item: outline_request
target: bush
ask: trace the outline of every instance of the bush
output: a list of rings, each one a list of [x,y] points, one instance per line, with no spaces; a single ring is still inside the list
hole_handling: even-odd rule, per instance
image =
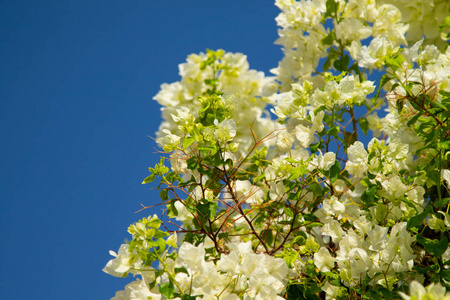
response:
[[[447,41],[450,24],[449,1],[329,0],[300,1],[277,0],[276,5],[282,10],[276,20],[280,28],[277,43],[282,45],[285,54],[278,67],[272,70],[276,77],[267,77],[261,72],[250,69],[245,55],[221,50],[189,55],[186,62],[180,65],[181,81],[163,85],[154,99],[163,106],[162,123],[156,140],[164,151],[160,163],[154,166],[143,184],[158,180],[163,215],[146,217],[128,228],[133,240],[121,246],[117,257],[107,263],[104,272],[123,278],[130,273],[141,276],[112,299],[423,299],[450,299],[450,247],[450,194],[450,130],[450,52]]]

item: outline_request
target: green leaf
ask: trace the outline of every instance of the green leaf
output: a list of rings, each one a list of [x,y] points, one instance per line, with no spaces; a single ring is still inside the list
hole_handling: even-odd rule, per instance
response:
[[[168,299],[172,298],[175,288],[174,289],[174,284],[170,281],[171,282],[161,284],[159,287],[159,289],[160,293]]]
[[[367,135],[369,127],[369,124],[366,118],[359,118],[358,121],[360,125],[360,127],[364,134]]]
[[[181,179],[180,175],[178,173],[174,172],[169,172],[169,173],[165,175],[165,179],[170,182],[173,183],[176,181],[180,181]]]
[[[287,265],[291,268],[292,268],[294,262],[298,259],[299,255],[299,254],[296,250],[289,248],[285,248],[281,254]]]
[[[329,283],[332,285],[337,286],[341,286],[340,277],[338,274],[331,272],[326,272],[325,274],[327,278]]]
[[[375,97],[374,95],[374,99],[378,99],[381,92],[382,87],[390,80],[392,79],[386,74],[384,75],[380,78],[380,83],[377,91]]]
[[[425,247],[425,250],[434,256],[439,257],[445,252],[448,246],[448,240],[446,236],[442,239],[431,239],[421,236],[423,235],[418,234],[417,237],[417,241]]]
[[[379,296],[378,292],[376,290],[370,289],[369,288],[368,294],[370,295],[370,299],[372,300],[376,300],[380,299]]]
[[[321,145],[320,141],[319,143],[312,144],[309,146],[311,153],[313,153],[317,152]]]
[[[291,163],[300,163],[301,161],[294,160],[293,158],[288,157],[287,156],[284,160]]]
[[[446,281],[450,281],[450,269],[442,269],[442,271],[440,273],[441,278],[445,279]]]
[[[176,199],[175,201],[174,199],[170,201],[170,204],[168,208],[169,208],[169,212],[168,213],[172,214],[174,218],[175,217],[178,216],[178,211],[175,205]]]
[[[444,24],[448,27],[450,27],[450,16],[447,16],[445,19],[445,20]]]
[[[335,69],[341,72],[343,72],[348,71],[348,67],[350,59],[348,55],[345,55],[342,59],[338,59],[334,61],[333,65]]]
[[[438,208],[442,208],[446,206],[450,202],[450,198],[444,198],[440,200],[436,200],[433,204],[434,207]]]
[[[413,270],[418,272],[420,274],[428,274],[437,272],[440,269],[439,264],[433,264],[433,265],[426,267],[421,267],[415,266],[414,265]]]
[[[323,66],[323,70],[326,71],[327,71],[330,69],[332,61],[333,63],[335,59],[339,57],[340,53],[334,48],[330,48],[327,59],[324,64]],[[332,0],[331,0],[331,1],[335,2]]]
[[[379,286],[378,288],[377,286],[377,290],[383,295],[383,298],[381,298],[385,300],[389,300],[393,299],[393,292],[384,287]]]
[[[448,110],[446,106],[445,106],[441,103],[437,101],[434,101],[432,105],[432,107],[429,111],[429,113],[436,116],[438,114],[444,111],[446,111]]]
[[[310,285],[303,284],[291,284],[287,286],[286,290],[287,300],[320,300],[319,296],[313,293],[318,289],[314,289],[314,287],[310,286],[313,285],[318,286],[316,285],[318,284],[314,283]]]
[[[349,132],[345,131],[344,134],[344,138],[345,142],[349,145],[353,144],[357,140],[357,136],[356,132]]]
[[[321,195],[323,191],[322,187],[319,183],[315,182],[312,182],[309,186],[309,188],[313,193],[317,195]]]
[[[187,165],[188,169],[195,171],[200,165],[199,158],[195,157],[197,156],[192,156],[192,157],[186,160]]]
[[[183,294],[183,297],[182,295],[181,300],[196,300],[197,298],[197,296],[193,296],[185,294]]]
[[[155,174],[152,174],[150,175],[143,180],[142,184],[146,184],[151,182],[154,181],[155,177]]]
[[[336,181],[339,177],[341,171],[341,167],[339,162],[337,160],[334,165],[330,168],[330,177],[331,183],[337,182]]]
[[[327,132],[328,135],[331,136],[337,136],[340,130],[340,127],[338,126],[334,126],[330,128],[329,128]]]
[[[260,235],[263,240],[264,240],[267,245],[272,245],[274,241],[274,237],[272,229],[266,229],[262,231]]]
[[[331,31],[326,37],[322,39],[322,42],[324,45],[328,45],[330,46],[334,43],[333,42],[336,38],[335,32],[333,31]]]
[[[332,17],[336,14],[338,6],[337,2],[334,0],[327,0],[326,5],[326,12],[324,17]]]
[[[420,112],[418,113],[407,122],[407,126],[409,127],[413,126],[422,115],[422,112]]]
[[[428,206],[423,212],[410,218],[407,222],[407,229],[408,229],[422,225],[427,216],[432,210],[431,206]]]
[[[438,149],[446,150],[450,150],[450,139],[440,142],[439,141],[437,145]]]
[[[210,202],[205,199],[201,199],[197,204],[196,206],[196,210],[202,224],[204,224],[211,218],[215,215],[216,211],[216,203]]]
[[[160,196],[161,200],[165,201],[169,199],[168,194],[168,190],[166,189],[161,189],[160,194]]]
[[[400,54],[399,54],[392,57],[390,57],[390,56],[386,58],[386,66],[390,67],[395,71],[400,68],[405,60],[404,56]]]
[[[307,221],[311,222],[316,221],[318,221],[319,220],[317,216],[312,213],[308,214],[303,215],[304,220]]]
[[[175,268],[174,269],[175,273],[184,273],[188,275],[189,275],[189,272],[188,271],[185,267],[181,266],[183,267]]]
[[[253,183],[256,183],[260,181],[265,178],[265,174],[264,172],[262,173],[255,178],[253,179]]]
[[[304,245],[306,241],[307,237],[306,233],[302,231],[299,231],[299,235],[298,235],[293,239],[292,244],[296,244],[300,246]]]
[[[318,222],[313,222],[308,224],[307,223],[306,228],[310,230],[311,229],[315,227],[323,227],[323,224]]]
[[[185,149],[189,147],[190,145],[194,143],[195,139],[195,138],[190,136],[185,138],[184,139],[182,145],[183,145],[183,149]]]

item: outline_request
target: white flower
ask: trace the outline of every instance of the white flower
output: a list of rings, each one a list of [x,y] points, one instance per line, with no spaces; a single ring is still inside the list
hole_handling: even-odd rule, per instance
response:
[[[187,165],[186,161],[188,158],[184,153],[179,150],[175,150],[170,156],[171,169],[175,172],[180,174],[184,174],[188,173]]]
[[[353,224],[360,235],[363,236],[369,232],[372,228],[373,227],[373,223],[364,216],[360,216],[359,218],[355,220]]]
[[[438,213],[442,214],[444,217],[444,221],[445,225],[449,230],[450,228],[450,215],[447,213],[442,211],[438,211]]]
[[[372,130],[374,137],[379,138],[381,135],[381,130],[383,126],[383,122],[382,121],[378,116],[376,112],[374,112],[374,113],[367,116],[367,122],[368,120],[370,130]]]
[[[294,138],[289,132],[285,131],[281,131],[277,136],[277,146],[280,151],[284,151],[285,152],[289,150],[292,146],[293,140],[294,142]]]
[[[402,292],[399,293],[404,300],[450,300],[450,292],[446,293],[446,288],[439,283],[432,283],[426,287],[426,288],[416,281],[412,281],[410,285],[410,296],[409,296]]]
[[[124,277],[134,268],[140,268],[142,264],[142,261],[139,256],[135,249],[132,254],[129,251],[129,244],[122,244],[119,249],[119,253],[117,255],[114,251],[110,251],[110,254],[116,258],[109,261],[106,265],[103,270],[104,272],[116,277]]]
[[[167,129],[163,129],[161,132],[166,135],[162,137],[157,139],[156,142],[161,145],[164,149],[169,151],[177,149],[181,139],[181,137],[171,133],[171,131]]]
[[[450,170],[448,169],[442,169],[441,172],[441,176],[443,179],[443,181],[445,181],[447,185],[448,189],[450,189]]]
[[[176,82],[171,84],[163,83],[160,88],[161,88],[157,95],[152,98],[157,101],[160,105],[167,107],[175,107],[186,97],[185,92],[181,83],[180,82]]]
[[[387,37],[383,36],[384,37],[377,37],[372,40],[369,46],[363,46],[360,53],[357,56],[358,65],[363,68],[380,68],[384,63],[385,58],[391,53],[393,52],[394,48],[392,43]]]
[[[406,46],[405,34],[409,27],[409,25],[401,23],[402,15],[400,11],[396,6],[388,4],[382,4],[378,9],[378,14],[376,19],[373,25],[373,37],[385,36],[396,45],[405,44]]]
[[[252,185],[250,181],[246,180],[245,181],[237,180],[235,182],[235,195],[238,200],[247,202],[249,204],[257,204],[262,203],[264,194],[260,187]]]
[[[324,225],[323,230],[323,234],[332,237],[334,242],[337,243],[344,237],[345,233],[340,224],[337,220],[331,220],[331,221],[325,224]]]
[[[279,182],[271,184],[270,189],[269,195],[271,200],[276,200],[281,199],[286,196],[285,187],[283,181],[279,181]]]
[[[153,293],[148,289],[147,284],[143,281],[138,279],[132,282],[125,286],[125,290],[116,292],[115,297],[111,298],[111,300],[146,300],[151,299],[160,300],[162,295]]]
[[[314,138],[314,131],[313,131],[309,128],[303,125],[300,124],[295,127],[295,132],[297,140],[299,141],[301,146],[305,148],[308,148],[311,143],[313,142]]]
[[[171,114],[172,118],[173,118],[174,122],[184,124],[188,124],[194,122],[194,117],[190,112],[189,108],[185,107],[181,107],[176,109],[177,115],[173,114]]]
[[[407,192],[408,188],[405,184],[404,185],[398,175],[394,174],[392,174],[387,177],[384,178],[381,182],[381,184],[383,188],[384,189],[378,192],[381,196],[386,198],[392,201],[402,196]]]
[[[321,166],[319,167],[326,171],[327,171],[335,164],[336,154],[337,153],[332,152],[328,152],[323,155],[321,154],[320,153],[319,165]]]
[[[331,256],[327,248],[323,247],[321,247],[318,252],[314,254],[314,263],[321,272],[329,272],[334,266],[335,258]]]
[[[354,278],[360,278],[365,276],[365,272],[369,269],[371,265],[371,261],[368,256],[367,252],[363,249],[359,248],[353,248],[348,254],[348,259],[350,263],[351,271],[353,279]]]
[[[190,243],[184,242],[181,246],[178,253],[177,262],[178,263],[183,266],[197,271],[200,266],[202,261],[204,261],[205,251],[203,247],[203,243],[196,247]]]
[[[337,286],[332,285],[327,281],[321,288],[326,294],[326,300],[330,300],[335,299],[338,295],[339,287]]]
[[[432,64],[436,63],[436,62],[438,58],[441,53],[438,48],[434,45],[427,45],[423,51],[419,54],[418,60],[417,60],[420,65],[425,65]]]
[[[428,218],[427,221],[427,225],[432,229],[435,231],[446,231],[446,227],[444,221],[436,217],[436,215],[432,214],[431,213],[431,218]]]
[[[355,18],[345,18],[339,23],[335,26],[336,34],[336,38],[341,41],[345,44],[354,40],[362,40],[367,38],[371,35],[372,31],[371,27],[366,26],[359,20]]]
[[[341,202],[340,202],[338,198],[334,196],[333,196],[329,199],[327,199],[323,201],[323,208],[325,212],[331,215],[339,215],[345,212],[345,205]]]
[[[214,121],[215,125],[219,126],[216,130],[216,135],[217,139],[224,142],[228,141],[234,137],[236,136],[236,124],[234,120],[233,119],[229,119],[224,121],[219,124],[217,120]]]

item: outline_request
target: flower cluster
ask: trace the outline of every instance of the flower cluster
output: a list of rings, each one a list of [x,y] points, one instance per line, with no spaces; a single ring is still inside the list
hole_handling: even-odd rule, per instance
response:
[[[124,277],[129,273],[142,276],[142,280],[138,279],[126,286],[124,291],[119,291],[113,299],[162,299],[161,296],[172,299],[186,299],[187,295],[198,296],[204,299],[216,299],[235,300],[243,298],[250,299],[284,299],[277,295],[281,293],[287,283],[287,275],[291,272],[284,260],[262,253],[258,254],[254,253],[250,242],[244,243],[230,243],[226,245],[230,252],[221,256],[218,261],[207,255],[206,246],[202,243],[196,246],[188,242],[183,242],[178,252],[169,253],[171,249],[177,248],[177,234],[171,235],[165,240],[157,237],[167,235],[158,229],[161,222],[155,214],[150,220],[145,218],[129,227],[129,232],[133,234],[133,241],[129,244],[122,244],[118,255],[111,250],[111,254],[116,257],[109,261],[104,269],[105,272],[117,277]],[[150,266],[154,262],[158,262],[160,266],[158,270]],[[146,249],[153,249],[145,254]]]
[[[180,67],[181,81],[163,85],[154,99],[162,106],[162,123],[157,135],[157,142],[165,153],[143,184],[159,179],[162,216],[145,218],[129,227],[132,240],[122,246],[103,270],[113,276],[124,277],[130,273],[142,277],[115,294],[117,299],[447,299],[450,279],[450,53],[445,30],[450,27],[449,1],[327,0],[277,0],[276,5],[282,10],[276,21],[280,27],[278,43],[283,46],[284,56],[278,67],[272,70],[276,79],[250,69],[244,55],[220,50],[190,55]]]

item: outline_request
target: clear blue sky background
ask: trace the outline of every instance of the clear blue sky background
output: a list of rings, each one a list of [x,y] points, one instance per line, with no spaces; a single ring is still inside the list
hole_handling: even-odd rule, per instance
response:
[[[121,243],[129,236],[126,230],[129,224],[156,211],[146,211],[135,214],[141,204],[150,205],[158,202],[158,192],[140,184],[148,174],[148,168],[159,160],[154,151],[155,144],[147,135],[154,135],[160,122],[160,107],[152,100],[162,82],[178,81],[178,64],[184,61],[188,54],[218,48],[247,54],[251,68],[267,72],[283,57],[280,47],[273,44],[277,37],[275,20],[278,10],[270,0],[119,1],[79,1],[20,0],[0,2],[0,230],[2,242],[0,249],[0,299],[108,299],[125,286],[127,280],[114,278],[100,271],[110,258],[108,250],[117,251]]]

